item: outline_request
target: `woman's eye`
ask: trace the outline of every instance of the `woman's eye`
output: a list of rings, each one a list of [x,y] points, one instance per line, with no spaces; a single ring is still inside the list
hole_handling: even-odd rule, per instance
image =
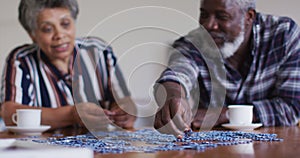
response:
[[[47,33],[52,32],[52,28],[50,27],[44,27],[40,30],[42,30],[42,32]]]
[[[63,19],[65,20],[61,21],[61,26],[64,28],[69,28],[70,24],[71,26],[71,21],[67,19]]]

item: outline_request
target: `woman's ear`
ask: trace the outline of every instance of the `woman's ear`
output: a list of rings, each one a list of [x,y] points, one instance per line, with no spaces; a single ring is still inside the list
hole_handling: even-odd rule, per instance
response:
[[[30,38],[32,39],[33,43],[36,43],[36,40],[34,35],[32,34],[34,33],[29,33]]]

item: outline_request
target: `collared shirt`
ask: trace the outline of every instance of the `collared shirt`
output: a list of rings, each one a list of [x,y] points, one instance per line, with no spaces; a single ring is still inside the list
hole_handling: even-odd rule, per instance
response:
[[[179,39],[174,43],[174,49],[183,55],[172,55],[169,62],[169,68],[165,70],[157,81],[159,83],[167,81],[172,81],[180,83],[185,89],[188,97],[196,93],[199,97],[199,107],[206,108],[209,106],[211,101],[216,103],[216,101],[211,100],[212,84],[223,86],[225,90],[225,98],[222,106],[226,106],[230,104],[249,104],[254,105],[254,113],[259,119],[264,126],[285,126],[296,125],[300,117],[300,30],[296,23],[291,19],[287,17],[280,17],[258,13],[252,29],[253,37],[251,47],[252,48],[250,56],[240,69],[242,71],[237,71],[231,67],[227,60],[221,60],[224,66],[225,76],[225,81],[216,77],[213,84],[210,72],[203,54],[188,40],[186,36]],[[246,72],[244,75],[239,72]]]
[[[51,64],[41,49],[36,44],[28,44],[15,48],[9,55],[3,72],[1,90],[1,102],[10,101],[26,105],[40,107],[50,107],[54,108],[69,105],[73,105],[80,102],[108,103],[130,95],[121,72],[116,62],[117,62],[111,47],[104,43],[101,39],[93,37],[88,37],[86,38],[79,38],[75,40],[75,45],[74,52],[70,58],[69,73],[64,73],[58,68]]]

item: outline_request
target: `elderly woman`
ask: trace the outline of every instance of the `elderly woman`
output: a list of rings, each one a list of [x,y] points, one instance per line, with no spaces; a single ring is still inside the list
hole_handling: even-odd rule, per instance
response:
[[[93,37],[79,38],[75,38],[75,23],[78,13],[78,4],[76,0],[21,0],[19,7],[19,21],[32,39],[33,44],[26,44],[15,48],[9,55],[7,59],[3,74],[1,99],[2,105],[2,116],[6,125],[13,125],[11,118],[12,114],[16,112],[16,109],[34,108],[38,108],[42,109],[42,124],[47,125],[51,125],[52,129],[78,124],[84,125],[90,128],[105,127],[108,123],[112,123],[123,128],[132,128],[135,120],[135,107],[133,101],[131,100],[121,72],[116,63],[116,59],[111,48],[98,38]]]

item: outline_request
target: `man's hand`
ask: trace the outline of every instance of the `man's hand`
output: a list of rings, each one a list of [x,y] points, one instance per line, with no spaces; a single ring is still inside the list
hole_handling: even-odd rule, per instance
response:
[[[227,117],[226,116],[226,112],[227,108],[215,109],[211,110],[213,111],[213,114],[211,114],[207,113],[207,109],[201,108],[203,109],[198,109],[196,114],[192,122],[191,126],[193,130],[199,130],[201,126],[206,126],[201,124],[203,123],[205,116],[208,121],[206,124],[209,124],[213,126],[211,127],[218,126],[224,123],[228,123],[229,122]],[[207,127],[202,127],[205,128]],[[216,118],[217,116],[217,120]],[[221,113],[218,113],[219,112]]]
[[[168,98],[164,106],[157,112],[155,117],[154,126],[157,130],[163,133],[173,134],[176,135],[183,134],[184,129],[189,128],[192,121],[192,117],[193,117],[191,109],[186,100],[181,98]]]
[[[193,115],[189,104],[185,97],[185,92],[181,85],[175,82],[165,82],[162,84],[156,86],[158,87],[155,87],[155,98],[157,103],[160,108],[155,117],[154,126],[157,130],[163,133],[167,133],[176,135],[181,134],[183,133],[184,129],[189,128],[192,120]]]

